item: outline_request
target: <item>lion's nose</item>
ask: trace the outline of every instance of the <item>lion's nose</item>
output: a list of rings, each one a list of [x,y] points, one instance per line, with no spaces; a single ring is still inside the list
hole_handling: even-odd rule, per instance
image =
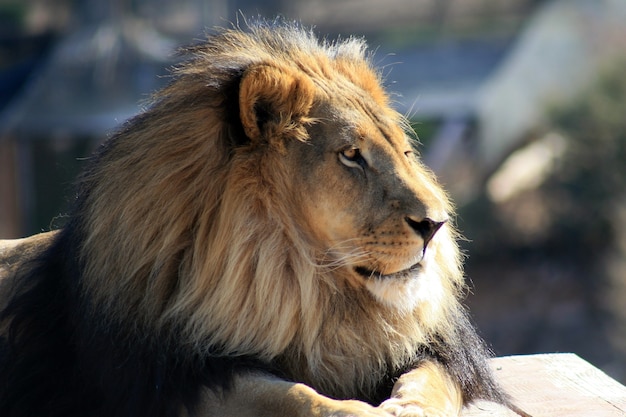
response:
[[[406,217],[405,219],[411,228],[422,237],[423,241],[423,250],[425,250],[428,244],[433,237],[436,233],[446,221],[435,221],[429,218],[425,218],[421,220],[416,220],[410,217]]]

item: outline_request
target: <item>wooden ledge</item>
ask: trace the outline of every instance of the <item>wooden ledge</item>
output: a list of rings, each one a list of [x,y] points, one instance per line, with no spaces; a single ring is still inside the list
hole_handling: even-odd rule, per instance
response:
[[[532,417],[626,417],[626,387],[574,354],[542,354],[538,355],[501,357],[492,359],[491,364],[498,380],[512,398],[513,402],[521,411],[517,413],[490,402],[479,402],[464,410],[463,417],[482,417],[486,416],[509,417],[517,417],[526,415]]]

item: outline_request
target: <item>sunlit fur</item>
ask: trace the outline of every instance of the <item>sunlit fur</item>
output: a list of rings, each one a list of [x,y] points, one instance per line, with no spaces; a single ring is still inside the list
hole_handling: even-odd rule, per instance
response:
[[[188,50],[189,59],[174,70],[172,84],[156,95],[145,111],[122,127],[100,150],[80,181],[70,234],[77,243],[80,276],[77,286],[82,308],[102,316],[112,327],[121,323],[139,341],[161,335],[192,355],[252,356],[279,369],[283,376],[307,383],[327,395],[343,398],[373,396],[384,375],[394,374],[414,363],[417,353],[432,352],[441,359],[459,352],[471,356],[475,346],[480,363],[483,353],[458,301],[463,282],[455,231],[448,221],[427,248],[431,257],[423,277],[405,282],[359,281],[352,268],[370,254],[352,249],[349,242],[327,242],[315,229],[323,219],[312,219],[295,196],[298,188],[329,190],[328,183],[311,184],[290,161],[291,144],[326,140],[312,135],[312,127],[327,122],[317,114],[308,114],[321,100],[333,110],[334,96],[343,97],[351,92],[342,87],[347,81],[362,92],[350,99],[377,106],[400,132],[406,122],[390,108],[378,73],[372,69],[362,40],[350,39],[336,43],[320,43],[310,32],[288,25],[254,25],[247,31],[227,30]],[[414,189],[434,196],[441,211],[450,215],[453,209],[431,173],[416,160]],[[473,364],[457,366],[452,359],[446,365],[463,386],[475,383]],[[275,117],[262,125],[253,113],[258,102],[270,102]],[[383,211],[388,209],[382,201],[380,206],[365,209]],[[466,399],[472,399],[472,388],[464,387]]]

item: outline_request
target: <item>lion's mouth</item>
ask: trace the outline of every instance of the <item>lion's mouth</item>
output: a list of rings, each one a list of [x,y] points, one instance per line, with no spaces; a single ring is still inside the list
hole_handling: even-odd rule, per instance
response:
[[[383,274],[380,272],[366,268],[367,267],[358,266],[354,268],[355,272],[366,279],[378,279],[382,280],[391,279],[408,279],[414,277],[416,272],[420,271],[424,267],[418,262],[412,266],[404,270],[403,270],[389,274]]]

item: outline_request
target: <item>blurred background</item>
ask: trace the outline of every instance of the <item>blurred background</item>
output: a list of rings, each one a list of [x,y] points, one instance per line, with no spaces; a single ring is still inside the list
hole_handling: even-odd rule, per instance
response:
[[[457,224],[468,240],[462,243],[468,255],[467,274],[472,287],[466,301],[481,332],[497,355],[545,352],[573,352],[626,383],[626,0],[615,0],[187,0],[0,0],[0,239],[23,236],[61,225],[74,178],[93,149],[114,127],[137,112],[150,93],[167,83],[167,68],[177,62],[176,47],[201,39],[206,28],[228,25],[245,17],[281,15],[314,26],[318,34],[330,37],[356,35],[367,38],[400,112],[409,116],[422,143],[421,154],[451,193],[458,207]]]

